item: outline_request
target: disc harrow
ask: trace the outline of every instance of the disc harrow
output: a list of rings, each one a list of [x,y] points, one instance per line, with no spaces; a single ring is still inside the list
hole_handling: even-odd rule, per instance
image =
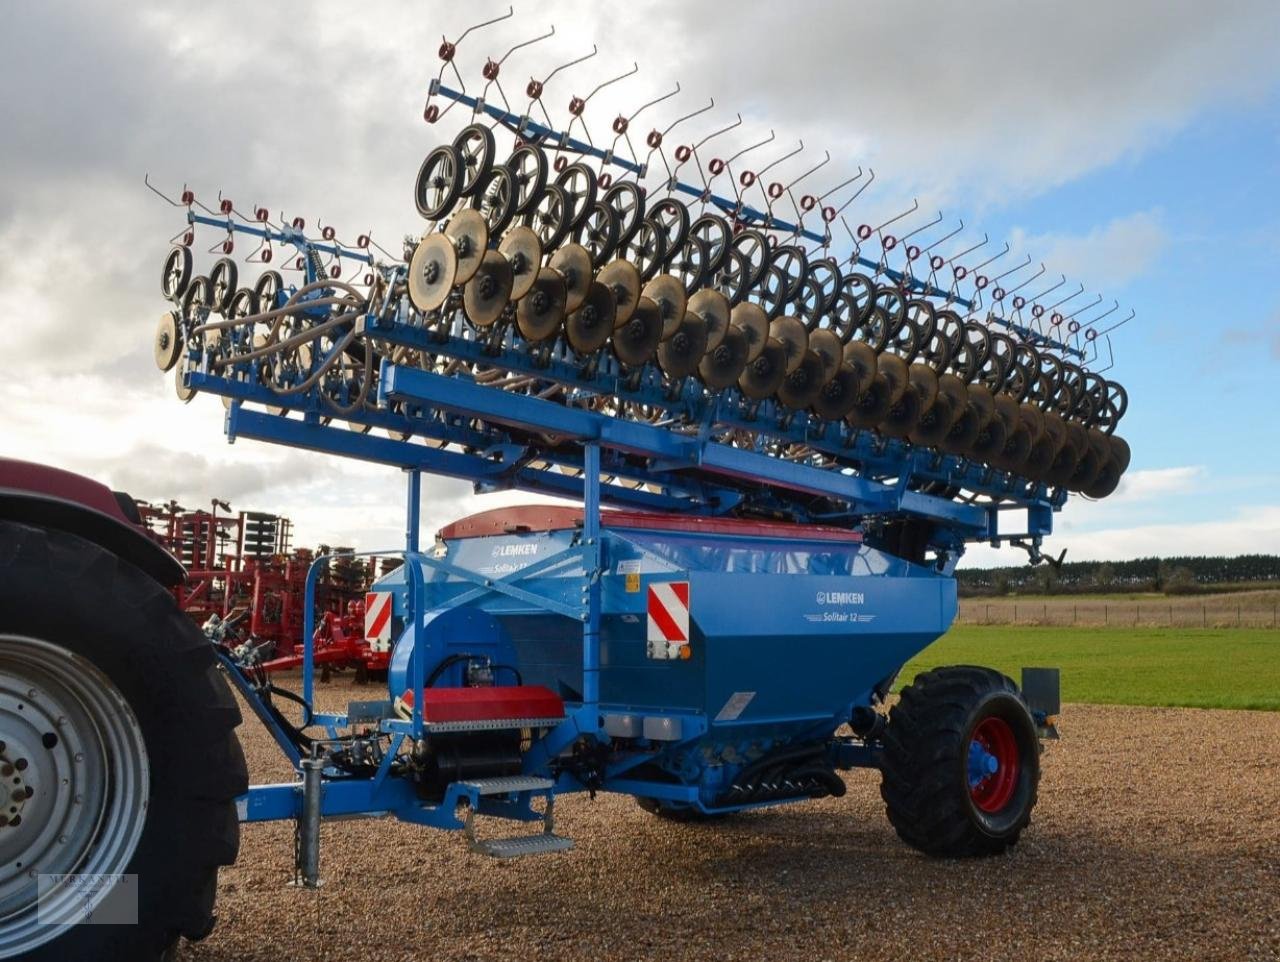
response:
[[[1022,277],[1031,260],[997,274],[991,266],[1010,249],[974,264],[987,239],[949,256],[939,252],[965,225],[929,242],[943,215],[911,229],[919,204],[877,225],[849,223],[846,213],[876,177],[862,171],[821,194],[797,194],[799,182],[828,164],[829,157],[788,181],[769,178],[798,148],[757,170],[745,156],[773,138],[723,158],[709,144],[742,121],[672,147],[672,130],[703,110],[648,132],[643,157],[632,142],[631,123],[655,101],[613,121],[611,146],[596,147],[584,116],[592,95],[569,100],[567,125],[553,125],[545,87],[573,61],[528,84],[526,109],[513,112],[499,80],[502,61],[487,60],[480,96],[443,84],[446,66],[462,81],[456,44],[445,44],[424,116],[432,124],[456,106],[472,114],[456,138],[428,149],[411,187],[420,227],[397,257],[362,234],[353,245],[258,207],[247,217],[221,196],[212,210],[183,190],[187,223],[164,257],[160,293],[171,304],[155,329],[154,356],[186,402],[200,390],[222,394],[232,411],[228,430],[284,441],[284,420],[305,434],[286,441],[376,460],[418,464],[430,450],[441,472],[470,477],[484,487],[519,486],[560,493],[582,472],[581,431],[617,438],[607,449],[605,496],[628,505],[854,522],[914,513],[945,522],[934,543],[1008,539],[992,520],[1006,506],[1056,510],[1072,491],[1097,499],[1113,492],[1129,463],[1130,449],[1117,430],[1129,402],[1123,386],[1107,377],[1111,310],[1087,319],[1103,300],[1063,313],[1084,288],[1055,300],[1065,281],[1029,295],[1044,270]],[[761,455],[803,469],[803,480],[735,461],[725,450]],[[213,264],[196,266],[196,229],[220,232]],[[714,467],[683,443],[714,445],[723,463]],[[297,251],[293,264],[270,269],[276,246]],[[232,258],[242,236],[260,245],[242,264]],[[1027,533],[1034,545],[1046,528],[1039,517]]]

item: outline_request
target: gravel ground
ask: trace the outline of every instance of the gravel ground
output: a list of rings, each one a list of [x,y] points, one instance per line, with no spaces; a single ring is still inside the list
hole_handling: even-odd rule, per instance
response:
[[[875,772],[852,771],[847,796],[743,815],[710,826],[668,824],[640,811],[629,797],[570,795],[557,803],[557,831],[576,840],[573,852],[501,862],[468,853],[461,836],[392,822],[344,821],[324,825],[320,891],[291,889],[292,824],[245,826],[239,863],[221,874],[218,927],[206,942],[182,948],[178,959],[227,962],[542,959],[626,960],[641,959],[1004,959],[1069,960],[1149,959],[1280,960],[1280,713],[1072,706],[1064,713],[1064,737],[1047,752],[1036,820],[1011,854],[984,861],[943,862],[926,859],[898,842],[884,815]],[[290,770],[256,721],[246,720],[241,735],[255,780],[287,780]],[[338,681],[323,688],[331,707],[370,693]],[[511,834],[507,823],[489,822],[490,834]]]

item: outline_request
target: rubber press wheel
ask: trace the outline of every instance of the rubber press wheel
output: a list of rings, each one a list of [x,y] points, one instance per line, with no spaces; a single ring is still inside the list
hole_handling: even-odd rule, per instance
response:
[[[952,666],[918,674],[891,710],[884,740],[881,792],[891,824],[904,841],[927,855],[953,857],[996,855],[1014,845],[1029,822],[1036,799],[1040,774],[1038,736],[1032,715],[1013,682],[998,672],[982,667]]]
[[[168,591],[136,567],[72,534],[0,521],[0,765],[7,802],[0,811],[0,958],[15,955],[32,962],[135,962],[166,959],[179,936],[197,940],[211,932],[218,866],[234,862],[240,838],[234,799],[247,789],[247,770],[234,729],[241,719],[238,706],[217,670],[210,642],[178,608]],[[111,896],[110,912],[136,913],[136,924],[50,924],[52,920],[78,923],[108,889],[65,886],[39,894],[37,877],[67,873],[81,877],[126,874]]]

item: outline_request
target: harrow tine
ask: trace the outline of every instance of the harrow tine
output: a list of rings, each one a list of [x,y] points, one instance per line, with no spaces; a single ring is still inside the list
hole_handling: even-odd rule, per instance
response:
[[[645,110],[676,95],[681,92],[681,84],[677,81],[673,90],[648,101],[640,106],[629,115],[618,114],[612,125],[615,135],[609,152],[612,156],[616,152],[619,140],[626,138],[632,161],[636,166],[642,166],[642,170],[636,172],[637,180],[641,179],[647,170],[647,164],[641,165],[638,154],[630,138],[629,129],[631,123]],[[602,167],[607,161],[602,161]]]
[[[586,107],[594,96],[601,90],[637,73],[639,69],[638,63],[633,62],[633,68],[600,83],[584,98],[576,96],[571,97],[568,108],[571,118],[565,133],[566,137],[571,136],[575,124],[580,124],[587,143],[594,147],[594,142],[591,137],[583,115]]]
[[[1094,336],[1106,335],[1133,320],[1136,315],[1136,311],[1131,309],[1130,314],[1122,320],[1101,331],[1096,330],[1096,322],[1099,318],[1092,322],[1089,329],[1095,332]]]
[[[534,104],[537,103],[541,109],[548,126],[553,126],[550,117],[542,100],[543,95],[546,84],[559,73],[593,58],[598,54],[598,46],[593,44],[592,51],[589,53],[561,64],[554,68],[541,80],[531,77],[526,89],[526,93],[530,100],[524,112],[525,117],[529,115]]]
[[[665,153],[661,148],[665,137],[677,126],[714,108],[715,104],[714,98],[709,98],[709,104],[677,118],[664,129],[660,131],[655,127],[646,137],[646,143],[650,149],[644,165],[647,169],[650,166],[653,154],[658,151],[666,169],[668,183],[674,179],[674,173],[666,159]]]
[[[473,111],[473,116],[480,112],[486,99],[490,86],[496,85],[506,110],[510,113],[510,104],[499,79],[501,68],[506,61],[515,51],[532,45],[555,35],[556,29],[553,23],[548,32],[516,44],[509,48],[501,57],[496,60],[489,58],[482,69],[482,75],[486,78],[486,83],[477,100],[477,104]],[[495,127],[501,122],[495,118],[490,124],[491,128]]]

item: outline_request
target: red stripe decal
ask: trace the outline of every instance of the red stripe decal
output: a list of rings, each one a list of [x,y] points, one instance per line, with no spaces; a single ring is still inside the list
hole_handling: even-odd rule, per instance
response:
[[[664,606],[651,594],[649,606],[649,615],[656,623],[667,641],[687,641],[686,637]]]
[[[390,595],[386,596],[387,601],[380,612],[378,613],[368,634],[371,637],[378,637],[386,626],[390,619],[392,609]]]

